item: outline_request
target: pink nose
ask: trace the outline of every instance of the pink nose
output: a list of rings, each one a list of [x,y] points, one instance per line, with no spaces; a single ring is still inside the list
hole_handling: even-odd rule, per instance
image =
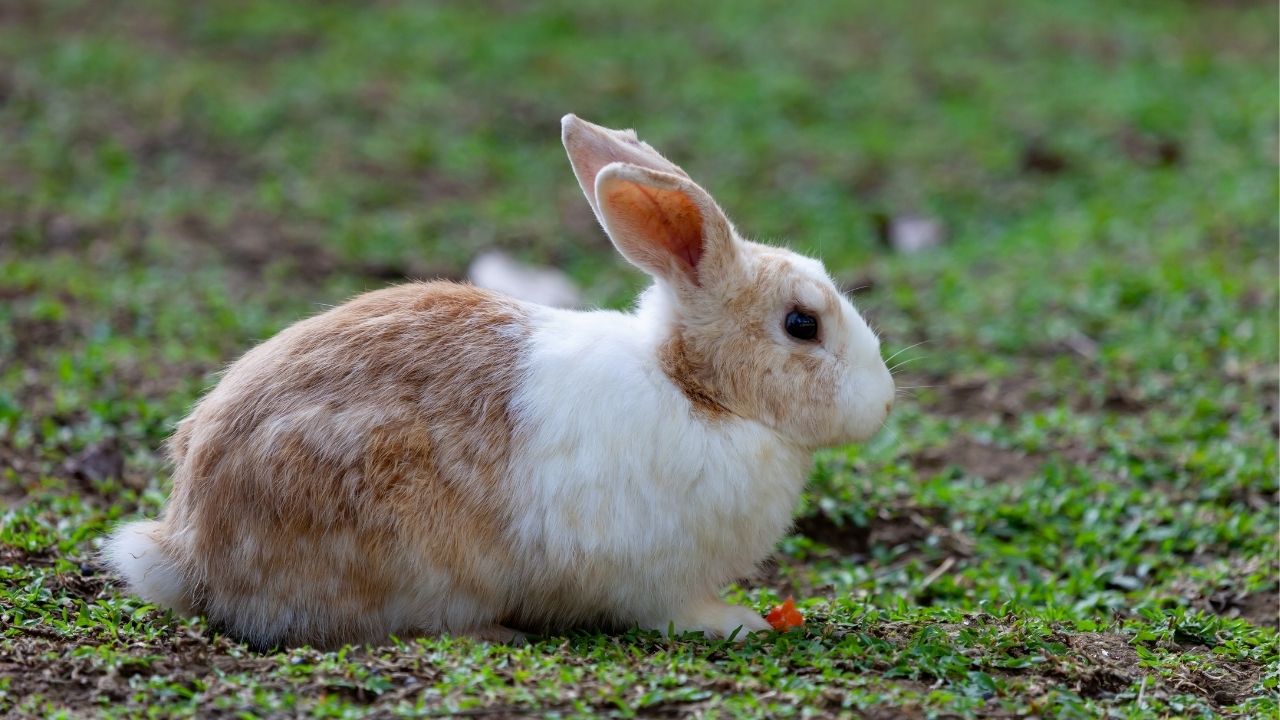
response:
[[[890,412],[891,409],[893,404],[892,400],[885,403],[885,409],[886,413]]]

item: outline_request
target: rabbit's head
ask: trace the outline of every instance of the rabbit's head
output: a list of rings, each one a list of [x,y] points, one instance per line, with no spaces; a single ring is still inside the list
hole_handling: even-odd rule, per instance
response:
[[[652,313],[658,326],[658,355],[662,368],[707,418],[734,415],[759,421],[795,444],[813,448],[866,439],[881,426],[894,400],[894,383],[880,355],[878,338],[834,284],[819,261],[783,249],[742,240],[715,201],[682,170],[637,138],[634,132],[607,129],[568,115],[562,121],[563,140],[578,180],[595,214],[621,254],[657,280],[641,300],[642,313]]]

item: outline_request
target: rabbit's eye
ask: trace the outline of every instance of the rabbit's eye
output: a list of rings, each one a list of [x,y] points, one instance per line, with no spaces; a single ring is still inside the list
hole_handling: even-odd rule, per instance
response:
[[[811,341],[816,339],[818,334],[818,318],[798,310],[793,310],[786,316],[784,326],[787,333],[798,340]]]

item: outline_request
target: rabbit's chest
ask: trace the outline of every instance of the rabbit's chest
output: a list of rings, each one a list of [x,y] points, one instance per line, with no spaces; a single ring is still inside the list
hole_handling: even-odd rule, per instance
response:
[[[636,432],[577,438],[577,443],[561,437],[542,446],[544,454],[531,456],[519,484],[529,509],[515,526],[522,545],[545,559],[549,565],[592,576],[617,572],[634,576],[681,576],[723,582],[750,572],[753,565],[769,553],[789,524],[809,463],[808,457],[777,445],[766,433],[746,425],[737,429],[718,428],[719,434]]]

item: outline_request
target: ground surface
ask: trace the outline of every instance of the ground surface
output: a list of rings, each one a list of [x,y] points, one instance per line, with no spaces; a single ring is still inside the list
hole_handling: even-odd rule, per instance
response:
[[[1274,3],[975,3],[730,4],[694,16],[695,2],[642,1],[604,12],[569,3],[413,3],[9,2],[0,6],[0,715],[361,715],[365,714],[768,715],[1147,717],[1274,716],[1280,665],[1277,643],[1277,18]],[[324,654],[306,649],[262,655],[123,595],[93,565],[97,538],[117,520],[158,512],[168,484],[161,442],[226,361],[295,319],[357,292],[409,277],[456,276],[479,249],[497,246],[568,269],[594,302],[622,306],[639,285],[595,227],[558,146],[557,119],[567,111],[610,125],[635,125],[713,191],[747,233],[822,255],[897,353],[899,383],[913,388],[873,442],[820,454],[795,536],[783,541],[774,563],[729,593],[760,610],[793,592],[810,617],[806,631],[732,646],[690,638],[572,634],[517,648],[444,638]],[[909,213],[941,220],[950,242],[933,252],[901,257],[881,246],[882,227]]]

